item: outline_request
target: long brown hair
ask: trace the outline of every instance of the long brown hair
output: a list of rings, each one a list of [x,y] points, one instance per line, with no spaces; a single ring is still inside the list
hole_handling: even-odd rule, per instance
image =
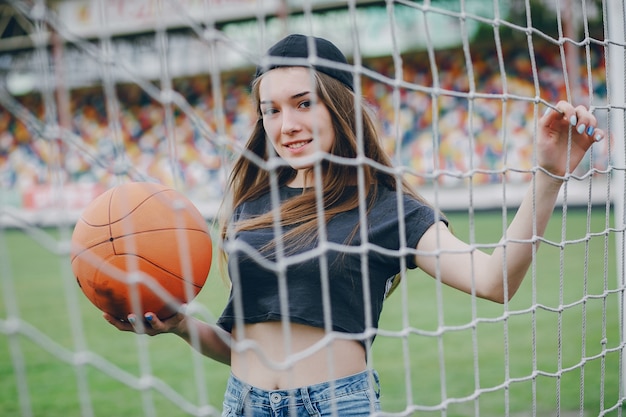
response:
[[[358,167],[354,164],[344,164],[328,159],[322,161],[323,175],[321,179],[325,222],[340,213],[356,208],[359,204],[359,191],[357,186],[357,169],[362,169],[367,201],[376,194],[377,189],[380,185],[396,191],[398,182],[394,174],[391,161],[381,145],[375,123],[365,102],[361,99],[361,106],[356,106],[354,93],[339,81],[323,73],[314,71],[317,99],[328,108],[334,128],[335,140],[329,153],[342,158],[355,159],[358,155],[359,140],[357,132],[361,132],[363,153],[368,162]],[[231,231],[252,230],[262,228],[272,228],[277,213],[271,211],[254,218],[245,220],[229,226],[232,210],[244,202],[262,196],[270,191],[270,172],[257,164],[245,155],[241,155],[234,164],[228,183],[229,200],[221,218],[222,239]],[[282,236],[283,241],[294,247],[317,236],[318,224],[318,212],[315,189],[309,188],[300,195],[281,203],[278,216],[281,220],[281,226],[295,226]],[[271,151],[267,141],[260,110],[259,87],[262,76],[253,81],[251,94],[258,118],[253,130],[246,144],[246,148],[264,161],[268,161]],[[296,171],[288,165],[281,165],[274,170],[279,185],[284,185],[296,176]],[[426,203],[408,184],[405,179],[400,180],[403,191]],[[376,166],[382,166],[389,169],[382,170]],[[356,116],[360,108],[360,117]]]

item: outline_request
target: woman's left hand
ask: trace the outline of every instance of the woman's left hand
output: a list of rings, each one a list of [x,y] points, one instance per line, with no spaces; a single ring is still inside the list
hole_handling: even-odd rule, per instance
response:
[[[539,126],[537,142],[537,152],[538,166],[554,176],[563,177],[567,173],[571,173],[578,165],[592,144],[605,138],[605,132],[597,127],[597,121],[594,115],[584,106],[575,107],[565,101],[559,101],[556,106],[560,113],[550,108],[539,120]],[[571,147],[569,147],[568,139],[571,128]],[[569,159],[569,167],[566,165]]]

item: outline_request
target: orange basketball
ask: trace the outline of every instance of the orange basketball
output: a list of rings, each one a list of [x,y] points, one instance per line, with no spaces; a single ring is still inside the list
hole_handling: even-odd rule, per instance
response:
[[[142,314],[153,311],[161,320],[172,316],[180,304],[189,302],[199,293],[206,281],[212,261],[212,244],[206,221],[194,205],[183,195],[177,191],[159,184],[143,182],[131,182],[110,189],[91,202],[81,215],[72,234],[71,261],[72,269],[83,292],[95,306],[119,319],[126,319],[130,313]]]

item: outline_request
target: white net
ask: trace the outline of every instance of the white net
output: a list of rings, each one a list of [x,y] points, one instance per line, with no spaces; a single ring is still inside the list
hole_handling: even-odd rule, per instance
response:
[[[0,6],[2,42],[0,57],[0,415],[13,416],[200,416],[219,415],[229,368],[204,358],[174,336],[144,337],[118,333],[82,295],[69,266],[69,242],[74,223],[86,205],[104,191],[129,179],[157,181],[185,193],[209,220],[215,216],[233,157],[239,155],[257,115],[248,98],[250,81],[261,52],[289,32],[327,37],[348,56],[358,89],[375,111],[384,145],[403,177],[448,218],[456,234],[476,248],[490,251],[496,247],[536,170],[533,142],[538,119],[547,105],[563,99],[591,107],[609,138],[594,145],[581,165],[567,177],[551,222],[522,287],[513,300],[499,306],[448,288],[420,272],[406,272],[397,292],[386,302],[369,363],[381,375],[383,412],[392,415],[492,416],[497,415],[621,415],[626,391],[623,380],[624,213],[624,113],[625,9],[622,1],[549,0],[535,1],[340,1],[80,0],[72,1],[12,1]],[[213,323],[229,297],[220,268],[214,265],[206,285],[190,311]]]

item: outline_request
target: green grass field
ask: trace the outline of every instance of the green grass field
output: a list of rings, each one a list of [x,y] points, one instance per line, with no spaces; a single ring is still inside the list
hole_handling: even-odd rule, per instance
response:
[[[422,416],[458,416],[547,415],[598,415],[613,407],[606,415],[618,415],[620,354],[619,303],[616,275],[614,235],[603,233],[609,225],[604,210],[594,210],[588,219],[586,210],[569,210],[564,223],[561,209],[556,210],[546,237],[551,242],[573,242],[565,245],[543,244],[536,261],[536,274],[529,274],[520,291],[507,307],[479,300],[441,286],[421,272],[412,272],[401,288],[387,301],[380,327],[386,332],[377,337],[371,361],[381,376],[383,410],[397,413],[415,404],[425,409],[414,414]],[[88,415],[111,417],[154,415],[171,417],[192,415],[173,403],[179,400],[197,406],[206,402],[219,410],[229,368],[195,354],[185,343],[173,336],[141,337],[116,331],[82,295],[72,276],[67,255],[55,255],[51,249],[64,247],[72,230],[43,230],[42,235],[30,235],[21,230],[0,230],[0,417],[22,416],[21,403],[26,403],[34,416],[65,417]],[[467,240],[472,227],[475,243],[496,243],[502,233],[501,213],[479,213],[469,223],[466,214],[449,215],[456,234]],[[198,299],[215,317],[220,314],[228,293],[216,266]],[[427,411],[446,400],[446,411]],[[18,385],[27,386],[28,397],[18,395]],[[71,354],[88,350],[91,354]]]

